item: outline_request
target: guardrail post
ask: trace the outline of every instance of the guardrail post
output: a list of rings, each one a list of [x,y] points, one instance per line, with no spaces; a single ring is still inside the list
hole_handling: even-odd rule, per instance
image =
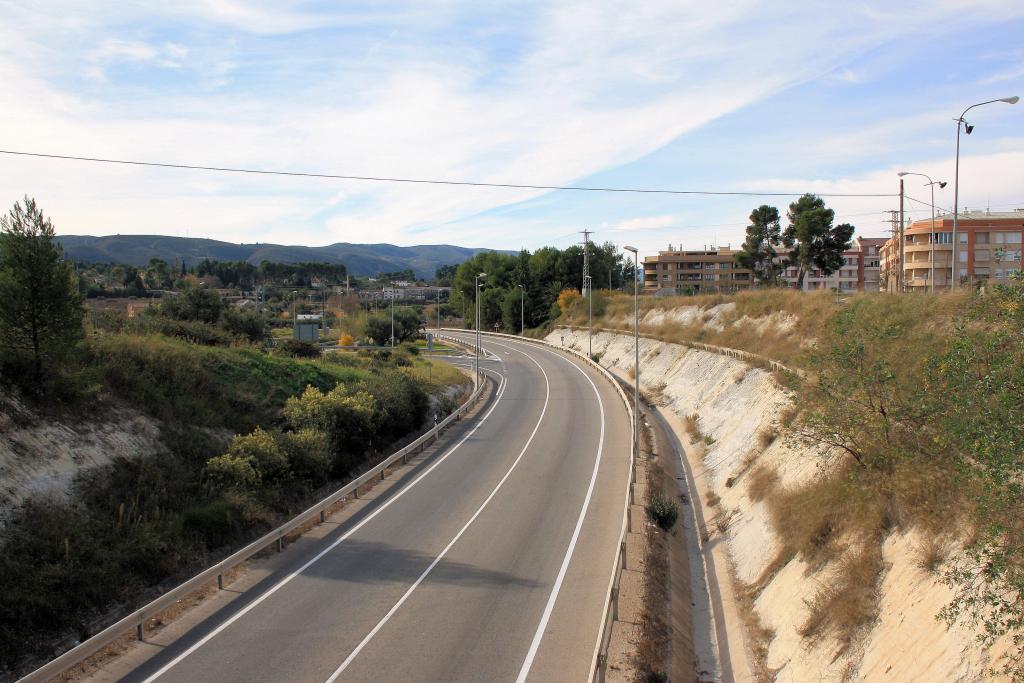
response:
[[[615,586],[612,590],[612,621],[618,621],[618,613],[619,607],[618,603],[619,597],[619,587]]]
[[[218,590],[223,590],[223,574],[218,574],[217,577],[217,586]]]
[[[624,539],[620,545],[621,559],[621,569],[626,569],[626,560],[627,556],[626,547],[626,542]]]
[[[282,552],[283,550],[283,536],[279,536],[277,540],[277,544],[278,552]]]
[[[143,624],[141,622],[136,625],[136,637],[139,642],[144,642]]]
[[[320,522],[321,524],[325,522],[326,520],[326,514],[325,510],[321,510],[319,514]]]

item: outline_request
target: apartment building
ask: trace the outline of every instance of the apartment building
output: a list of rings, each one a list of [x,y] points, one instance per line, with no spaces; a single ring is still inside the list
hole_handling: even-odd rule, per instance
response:
[[[888,291],[900,291],[899,276],[902,270],[903,288],[907,291],[925,291],[949,288],[955,276],[960,283],[983,284],[990,281],[1003,282],[1024,269],[1022,246],[1024,234],[1024,208],[1009,212],[964,212],[959,216],[957,242],[957,268],[953,269],[953,217],[949,214],[936,217],[933,231],[931,218],[913,222],[904,229],[905,239],[903,246],[905,261],[901,269],[900,240],[893,238],[887,240],[882,251],[884,289]]]
[[[851,248],[842,254],[843,262],[841,267],[833,273],[826,275],[819,269],[812,269],[806,272],[803,283],[802,291],[835,290],[842,292],[867,291],[880,291],[881,271],[881,250],[887,238],[855,237],[852,241]],[[790,265],[782,274],[783,279],[790,287],[797,288],[799,279],[799,268]]]
[[[644,257],[644,291],[648,293],[688,293],[731,292],[753,287],[752,270],[738,267],[734,260],[735,249],[726,248],[695,250],[675,250],[670,244],[668,250],[659,252],[657,256]]]

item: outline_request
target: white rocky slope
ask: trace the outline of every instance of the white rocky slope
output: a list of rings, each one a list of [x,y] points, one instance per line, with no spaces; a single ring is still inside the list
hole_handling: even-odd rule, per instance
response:
[[[136,457],[153,453],[160,449],[159,428],[155,420],[124,408],[106,413],[103,421],[63,422],[57,419],[40,419],[36,413],[8,395],[0,394],[0,529],[14,507],[30,495],[37,493],[66,494],[76,474],[84,467],[105,463],[120,457]]]
[[[952,595],[935,574],[921,569],[916,561],[919,539],[912,533],[891,536],[884,544],[884,559],[889,565],[881,584],[880,615],[875,625],[858,646],[845,652],[829,637],[810,643],[797,633],[807,615],[807,602],[834,569],[828,565],[813,572],[799,559],[791,560],[769,580],[753,604],[761,623],[775,632],[768,646],[767,664],[779,682],[832,681],[977,681],[993,665],[989,654],[977,645],[975,629],[962,623],[949,628],[935,616]],[[664,342],[640,338],[641,386],[650,397],[659,396],[662,409],[680,418],[697,413],[702,432],[715,438],[694,473],[721,499],[721,510],[731,518],[725,537],[729,566],[715,568],[723,581],[730,570],[737,583],[754,584],[764,575],[781,548],[778,533],[773,529],[765,503],[752,501],[747,492],[749,477],[739,477],[731,487],[725,483],[742,471],[744,458],[756,444],[759,429],[778,426],[779,414],[791,405],[791,397],[776,384],[770,373],[731,357]],[[775,470],[783,486],[798,484],[816,475],[821,458],[811,450],[777,439],[757,460]],[[634,366],[633,336],[601,332],[593,334],[592,349],[602,365],[624,377]],[[588,332],[559,329],[550,334],[547,341],[587,351]],[[743,649],[730,642],[730,650],[751,652],[750,641]],[[705,517],[710,520],[718,512],[705,508]],[[752,670],[752,666],[734,666],[735,671]]]

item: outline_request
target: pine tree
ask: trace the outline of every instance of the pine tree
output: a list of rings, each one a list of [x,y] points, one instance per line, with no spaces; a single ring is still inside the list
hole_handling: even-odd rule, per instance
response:
[[[784,265],[778,258],[777,248],[781,243],[781,230],[779,213],[776,207],[762,205],[753,211],[749,216],[750,224],[746,229],[746,238],[741,250],[734,257],[737,265],[751,270],[758,281],[771,285],[776,283]]]
[[[827,276],[839,269],[843,263],[842,253],[850,248],[854,226],[845,223],[833,227],[834,211],[826,207],[822,199],[812,194],[805,194],[796,201],[790,204],[788,213],[789,225],[783,234],[783,244],[792,250],[790,254],[791,261],[798,266],[798,288],[802,288],[806,272],[813,267],[821,271],[823,275]]]
[[[26,197],[23,208],[18,202],[7,215],[0,218],[0,348],[10,357],[26,357],[30,359],[36,389],[42,390],[46,369],[66,356],[83,334],[82,324],[84,313],[83,303],[77,287],[71,263],[64,260],[61,246],[55,241],[53,224],[46,219],[34,200]]]

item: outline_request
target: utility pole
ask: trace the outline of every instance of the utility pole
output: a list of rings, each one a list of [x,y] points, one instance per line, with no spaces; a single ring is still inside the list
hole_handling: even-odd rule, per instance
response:
[[[899,210],[889,210],[890,216],[890,229],[893,241],[895,242],[899,233],[898,229],[899,221]],[[888,278],[886,284],[886,290],[889,291],[889,280],[893,274],[887,272]],[[898,267],[894,273],[897,279],[897,290],[898,288],[898,283],[899,271]],[[893,260],[895,260],[895,254],[898,254],[898,251],[894,251]]]
[[[437,299],[437,326],[438,332],[440,329],[440,321],[441,317],[440,304],[440,288],[439,286],[436,293]]]

